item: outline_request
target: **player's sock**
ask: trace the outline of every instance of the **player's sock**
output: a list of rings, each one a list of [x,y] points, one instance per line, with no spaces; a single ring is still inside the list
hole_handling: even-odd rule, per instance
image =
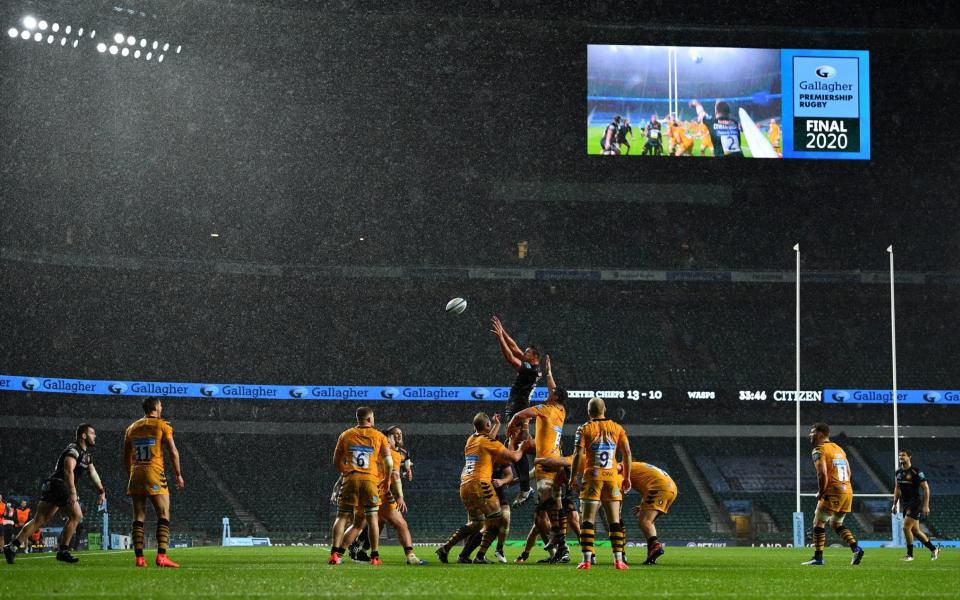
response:
[[[447,552],[461,540],[477,531],[478,527],[469,524],[460,527],[443,545],[442,548]]]
[[[405,556],[409,557],[411,555],[415,552],[412,546],[405,546],[404,549]]]
[[[653,549],[659,541],[657,536],[655,535],[653,536],[648,538],[647,540],[647,544],[648,552],[652,551]]]
[[[850,530],[845,527],[842,526],[835,528],[835,531],[848,546],[850,547],[852,551],[856,551],[858,547],[858,543],[855,537]]]
[[[476,557],[481,559],[485,557],[485,554],[492,542],[496,538],[499,533],[499,525],[495,523],[491,524],[488,524],[484,531],[479,549]]]
[[[623,557],[623,553],[625,546],[625,533],[623,524],[619,522],[615,523],[610,523],[609,536],[613,553],[616,561],[622,561]]]
[[[595,534],[594,525],[592,522],[582,522],[579,539],[584,559],[584,562],[589,562],[594,551]]]
[[[480,531],[476,531],[468,538],[464,542],[463,548],[459,556],[463,558],[470,556],[474,550],[480,546],[483,536]]]
[[[346,550],[344,548],[335,546],[331,548],[331,554],[337,554],[341,555],[345,554]]]
[[[566,540],[565,539],[568,532],[568,518],[566,510],[561,510],[559,514],[559,520],[560,532],[562,539]]]
[[[932,552],[932,551],[936,550],[936,546],[928,539],[925,541],[921,541],[921,542],[926,548]],[[911,548],[912,550],[912,546],[911,544]]]
[[[910,543],[908,543],[906,547],[907,553],[908,556],[912,557],[914,553],[914,544]]]
[[[157,528],[156,533],[158,548],[158,554],[165,554],[167,550],[169,542],[169,520],[161,518],[157,522]]]
[[[14,551],[18,551],[21,547],[22,545],[19,539],[20,538],[15,537],[6,545],[9,545]]]
[[[132,526],[132,541],[136,557],[143,557],[144,539],[144,521],[133,521]]]
[[[555,504],[548,509],[548,517],[550,520],[551,525],[550,532],[552,544],[553,543],[558,546],[563,545],[563,538],[561,534],[559,511]],[[552,498],[550,502],[554,502]]]
[[[813,539],[815,552],[814,557],[816,559],[822,559],[823,551],[826,541],[826,537],[825,528],[821,527],[813,527]]]

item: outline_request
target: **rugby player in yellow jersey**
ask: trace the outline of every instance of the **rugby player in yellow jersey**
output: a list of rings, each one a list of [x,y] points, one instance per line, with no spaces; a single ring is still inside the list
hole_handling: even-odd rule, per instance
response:
[[[678,123],[673,129],[673,152],[674,156],[690,156],[694,144],[694,140],[687,133],[683,125]]]
[[[378,514],[380,522],[392,525],[397,532],[398,540],[404,548],[407,564],[414,565],[427,565],[426,561],[421,560],[414,554],[412,539],[408,525],[402,513],[407,511],[401,480],[401,465],[403,461],[397,442],[403,438],[399,427],[395,426],[384,432],[387,437],[393,462],[393,468],[388,471],[385,464],[381,461],[379,468],[385,472],[389,472],[389,476],[381,482],[379,487],[380,503]],[[342,544],[346,547],[350,546],[359,535],[364,528],[366,519],[362,507],[358,503],[355,507],[353,526],[345,532]]]
[[[501,512],[492,481],[494,464],[515,463],[528,446],[533,444],[532,440],[527,440],[517,449],[519,434],[510,439],[510,446],[514,449],[509,449],[500,442],[491,438],[494,426],[490,418],[481,411],[474,416],[473,423],[476,432],[468,437],[464,449],[464,458],[465,464],[461,474],[460,496],[467,513],[467,523],[456,531],[436,552],[441,562],[447,563],[450,550],[461,540],[470,536],[483,528],[483,535],[477,555],[473,562],[479,564],[492,564],[485,557],[485,553],[498,533],[501,522]]]
[[[548,354],[544,360],[544,372],[548,395],[544,404],[529,407],[513,415],[507,426],[507,435],[514,435],[530,419],[536,419],[535,442],[536,458],[561,457],[560,449],[566,413],[567,392],[557,386],[552,373],[550,358]],[[557,471],[535,466],[536,485],[539,502],[535,512],[535,522],[543,534],[550,536],[554,556],[561,557],[570,553],[562,536],[559,517],[560,505],[560,489],[556,480]]]
[[[707,125],[702,122],[695,124],[696,134],[700,140],[700,152],[701,156],[705,156],[708,149],[711,152],[711,156],[713,152],[713,142]]]
[[[580,496],[581,507],[580,543],[584,560],[578,565],[577,569],[590,569],[594,548],[594,525],[598,507],[602,503],[607,521],[616,570],[627,570],[623,557],[625,534],[621,518],[621,504],[623,495],[631,489],[630,477],[621,477],[618,471],[619,465],[616,456],[618,451],[623,461],[623,472],[630,473],[632,465],[631,449],[625,431],[620,425],[605,417],[605,404],[598,396],[588,402],[589,421],[578,428],[575,441],[575,450],[572,467],[571,489],[580,489],[579,474],[583,467],[583,482]]]
[[[668,473],[661,469],[645,462],[638,461],[631,464],[630,479],[632,487],[641,497],[641,503],[633,509],[639,520],[639,526],[647,540],[647,558],[643,564],[650,565],[656,564],[657,558],[664,554],[663,544],[658,540],[655,522],[659,516],[667,513],[677,497],[677,486]]]
[[[337,516],[332,528],[332,546],[328,564],[339,565],[346,550],[343,546],[345,529],[352,519],[355,506],[361,506],[366,515],[368,532],[371,548],[371,565],[382,565],[379,555],[379,521],[378,516],[380,500],[378,487],[384,479],[389,477],[394,467],[389,443],[385,435],[374,428],[374,414],[371,408],[363,406],[356,410],[357,425],[342,433],[337,442],[333,461],[343,480],[338,501]],[[383,473],[379,465],[384,465]]]
[[[774,117],[770,121],[767,138],[778,152],[780,151],[781,141],[781,129]]]
[[[179,568],[178,564],[169,559],[166,553],[168,549],[170,508],[169,491],[165,474],[163,448],[167,449],[173,466],[176,485],[179,490],[185,489],[178,452],[173,437],[173,430],[169,423],[161,418],[162,408],[161,400],[156,397],[148,397],[143,400],[142,406],[145,416],[131,424],[126,430],[124,440],[124,460],[129,477],[127,491],[133,503],[132,540],[135,552],[135,563],[137,567],[145,567],[146,563],[143,555],[144,541],[144,524],[147,498],[151,502],[157,517],[157,528],[156,532],[158,551],[155,564],[161,567]]]
[[[814,423],[809,433],[809,439],[814,447],[812,455],[818,478],[818,503],[814,518],[813,536],[815,553],[812,559],[801,564],[808,565],[823,565],[823,551],[826,541],[825,525],[829,522],[839,537],[850,547],[853,554],[851,565],[860,565],[864,552],[851,532],[842,525],[847,514],[851,512],[853,496],[850,464],[843,450],[829,439],[829,426],[824,423]]]

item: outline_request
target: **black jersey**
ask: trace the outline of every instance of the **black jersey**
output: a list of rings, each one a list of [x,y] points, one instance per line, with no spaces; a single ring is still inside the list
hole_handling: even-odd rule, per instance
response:
[[[601,148],[604,150],[609,150],[613,144],[617,143],[619,126],[616,122],[612,122],[607,125],[600,141]],[[607,138],[609,134],[609,147]]]
[[[535,387],[541,376],[539,365],[532,365],[526,362],[522,362],[518,370],[516,379],[510,390],[509,402],[514,405],[521,404],[529,405],[532,394]]]
[[[627,140],[627,136],[628,132],[632,136],[633,127],[627,124],[623,124],[618,128],[617,133],[617,139],[619,143],[625,143]]]
[[[915,466],[912,466],[908,469],[898,469],[896,472],[896,482],[900,489],[901,498],[904,505],[914,502],[920,499],[921,483],[926,481],[925,474]]]
[[[645,135],[648,140],[653,141],[659,141],[662,133],[661,128],[661,124],[658,120],[656,123],[652,122],[647,124],[645,128]]]
[[[74,477],[77,481],[83,474],[87,472],[92,463],[92,454],[89,450],[85,450],[75,443],[70,443],[62,452],[57,461],[55,471],[49,478],[56,479],[65,480],[65,458],[70,457],[76,459],[76,465],[74,469]]]
[[[706,125],[711,137],[715,156],[728,155],[742,156],[742,149],[740,143],[740,125],[737,120],[728,118],[719,118],[704,116],[702,122]]]

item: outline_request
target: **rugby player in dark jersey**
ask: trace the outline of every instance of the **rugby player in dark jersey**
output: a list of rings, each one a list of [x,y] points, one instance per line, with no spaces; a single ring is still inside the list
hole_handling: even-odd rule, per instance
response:
[[[620,128],[621,119],[620,115],[616,115],[610,124],[606,126],[603,136],[600,141],[603,155],[620,155],[619,147],[617,143],[618,139],[618,132]]]
[[[510,391],[503,422],[509,423],[514,414],[530,406],[530,399],[541,374],[539,363],[540,359],[540,352],[534,345],[522,351],[503,326],[498,317],[492,318],[493,333],[497,336],[501,352],[506,360],[516,371],[517,375]],[[518,506],[529,499],[533,492],[530,485],[530,463],[525,452],[514,466],[520,490],[511,505]],[[520,440],[529,438],[529,432],[525,431]],[[522,426],[527,429],[530,425],[526,423]]]
[[[617,142],[620,147],[626,147],[626,150],[622,154],[628,155],[630,151],[631,146],[627,138],[628,134],[631,140],[633,137],[633,130],[629,118],[625,118],[623,122],[617,130]]]
[[[644,127],[644,133],[646,141],[642,150],[642,156],[652,155],[659,156],[663,154],[662,137],[662,126],[658,119],[657,115],[652,115],[650,122]]]
[[[75,563],[80,561],[68,551],[75,531],[83,517],[76,488],[77,480],[87,473],[98,492],[97,504],[102,505],[105,501],[105,491],[93,463],[91,449],[95,446],[96,432],[91,425],[83,423],[76,429],[76,439],[62,451],[57,461],[54,473],[44,480],[41,486],[41,495],[34,518],[24,525],[16,538],[2,548],[8,564],[14,563],[16,553],[23,547],[33,534],[52,518],[58,511],[62,511],[67,518],[60,537],[56,560],[69,563]]]
[[[736,157],[744,157],[740,142],[741,128],[739,122],[730,116],[731,109],[727,102],[718,100],[715,105],[715,111],[713,116],[708,115],[699,101],[691,100],[689,105],[696,109],[698,121],[706,126],[710,134],[715,156]]]
[[[930,514],[930,488],[925,475],[920,469],[912,464],[912,454],[910,450],[904,450],[899,452],[898,458],[901,468],[896,471],[896,483],[892,511],[896,513],[898,502],[903,516],[903,530],[905,537],[907,553],[901,560],[908,561],[913,561],[914,538],[919,539],[924,546],[931,551],[931,560],[937,560],[939,556],[939,550],[920,529],[920,522]],[[921,499],[921,490],[923,494]]]

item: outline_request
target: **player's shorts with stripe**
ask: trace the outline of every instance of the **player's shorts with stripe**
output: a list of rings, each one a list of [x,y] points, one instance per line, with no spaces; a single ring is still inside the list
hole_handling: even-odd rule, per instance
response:
[[[41,490],[40,501],[55,505],[60,508],[66,507],[69,503],[70,497],[70,493],[67,485],[64,480],[57,478],[50,478],[43,481],[41,485]]]
[[[136,466],[131,472],[129,477],[127,491],[127,496],[142,495],[165,495],[169,494],[169,490],[164,470],[152,465]]]
[[[471,517],[484,517],[491,512],[491,506],[495,504],[496,495],[491,481],[468,481],[461,484],[460,489],[460,496],[464,506]]]
[[[917,499],[905,504],[901,500],[902,516],[920,520],[923,518],[922,511],[922,500],[918,497]]]
[[[343,482],[338,502],[338,512],[353,512],[355,506],[359,506],[363,508],[365,512],[370,513],[376,512],[380,505],[380,500],[378,487],[377,483],[369,479],[353,478],[346,478]]]
[[[665,514],[669,512],[669,509],[675,501],[677,496],[677,489],[674,487],[665,489],[652,489],[647,491],[642,500],[640,506],[644,510],[655,510]]]
[[[850,513],[852,509],[853,492],[849,486],[835,484],[828,487],[825,494],[820,500],[818,504],[818,509],[829,511],[835,513]]]
[[[583,482],[580,497],[581,501],[592,502],[622,501],[621,482],[619,478],[612,480],[588,480]]]

